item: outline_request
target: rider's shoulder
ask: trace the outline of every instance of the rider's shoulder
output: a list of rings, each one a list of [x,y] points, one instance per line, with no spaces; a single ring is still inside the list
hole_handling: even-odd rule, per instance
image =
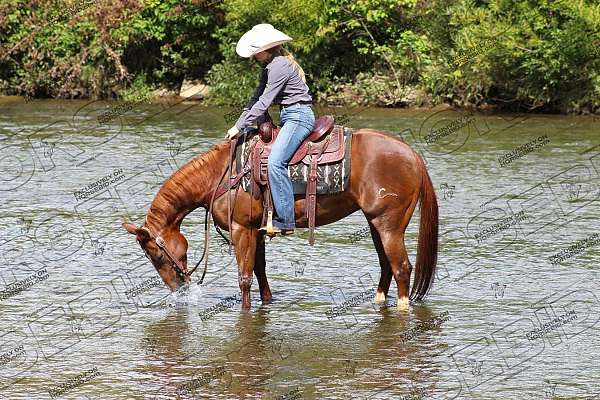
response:
[[[275,56],[271,61],[266,67],[267,69],[272,70],[287,70],[291,65],[289,61],[286,57],[282,56]]]

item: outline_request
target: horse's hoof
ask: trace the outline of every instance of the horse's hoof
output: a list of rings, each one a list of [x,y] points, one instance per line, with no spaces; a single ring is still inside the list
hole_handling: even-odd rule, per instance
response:
[[[397,301],[397,310],[400,311],[408,311],[409,309],[409,301],[408,297],[404,297],[406,298],[398,298]]]
[[[264,296],[261,300],[261,301],[263,305],[270,304],[272,301],[272,296],[270,295],[268,296]]]
[[[382,292],[377,291],[374,299],[374,303],[378,304],[382,304],[386,302],[386,295]]]

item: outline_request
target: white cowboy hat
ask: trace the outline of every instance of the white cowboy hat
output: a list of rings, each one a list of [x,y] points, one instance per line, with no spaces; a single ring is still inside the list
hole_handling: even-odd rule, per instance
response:
[[[276,29],[270,24],[259,24],[254,26],[251,30],[247,32],[241,37],[236,46],[236,53],[240,56],[246,58],[253,56],[255,54],[283,43],[294,40],[291,37]]]

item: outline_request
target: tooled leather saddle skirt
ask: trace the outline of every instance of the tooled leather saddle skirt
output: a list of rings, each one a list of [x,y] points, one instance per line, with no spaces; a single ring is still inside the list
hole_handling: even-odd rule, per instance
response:
[[[309,174],[311,155],[309,151],[309,143],[317,144],[326,139],[326,135],[330,136],[328,143],[316,166],[316,194],[330,194],[345,191],[349,181],[351,164],[351,143],[352,129],[335,124],[332,129],[325,135],[321,136],[317,142],[310,142],[312,134],[304,141],[289,162],[288,171],[292,184],[294,194],[300,195],[306,193]],[[272,147],[280,128],[270,127],[275,134],[270,138],[266,135],[267,143],[259,137],[264,136],[261,131],[265,130],[265,123],[261,127],[260,131],[255,129],[246,135],[238,144],[236,148],[234,169],[236,174],[240,173],[243,165],[249,163],[253,172],[244,176],[241,181],[242,188],[248,192],[257,193],[256,188],[252,189],[254,185],[264,185],[267,181],[267,162]],[[252,143],[253,139],[257,143]]]

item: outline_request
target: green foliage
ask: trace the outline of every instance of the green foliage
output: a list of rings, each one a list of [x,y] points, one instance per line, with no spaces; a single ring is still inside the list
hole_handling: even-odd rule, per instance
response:
[[[216,104],[236,105],[246,103],[258,83],[260,65],[236,55],[235,46],[242,34],[258,23],[270,23],[294,38],[286,46],[295,56],[306,73],[307,81],[316,100],[333,104],[350,103],[385,106],[402,106],[446,102],[460,106],[497,105],[502,108],[548,111],[597,112],[600,108],[600,3],[587,0],[487,0],[225,0],[4,0],[0,6],[0,90],[9,93],[56,97],[121,97],[130,101],[134,92],[145,98],[159,85],[177,90],[184,79],[202,79],[210,85],[210,101]]]
[[[393,75],[380,73],[361,73],[358,74],[353,82],[349,84],[333,84],[331,89],[323,94],[323,99],[329,103],[338,104],[350,103],[350,105],[370,105],[375,104],[386,107],[414,105],[421,106],[429,103],[425,93],[413,87],[403,85],[398,87]]]
[[[455,38],[456,44],[453,55],[469,52],[475,56],[461,66],[449,65],[451,73],[439,76],[443,77],[439,86],[445,90],[443,94],[461,104],[480,104],[484,101],[494,101],[506,104],[516,103],[528,109],[580,111],[598,109],[598,89],[595,84],[600,58],[594,50],[600,40],[600,7],[581,1],[560,0],[556,1],[542,1],[536,6],[520,1],[494,0],[485,6],[477,6],[466,0],[452,7],[452,24],[460,27]],[[496,39],[496,45],[489,47],[480,45],[490,39]]]
[[[242,104],[246,104],[256,88],[259,77],[260,71],[257,64],[252,65],[248,62],[244,63],[225,63],[215,64],[207,76],[207,81],[211,91],[211,103],[221,105],[227,105],[236,106]]]
[[[132,84],[129,88],[122,90],[120,94],[122,100],[130,102],[136,102],[147,101],[152,98],[153,89],[146,82],[146,78],[145,73],[142,72],[135,78]]]

